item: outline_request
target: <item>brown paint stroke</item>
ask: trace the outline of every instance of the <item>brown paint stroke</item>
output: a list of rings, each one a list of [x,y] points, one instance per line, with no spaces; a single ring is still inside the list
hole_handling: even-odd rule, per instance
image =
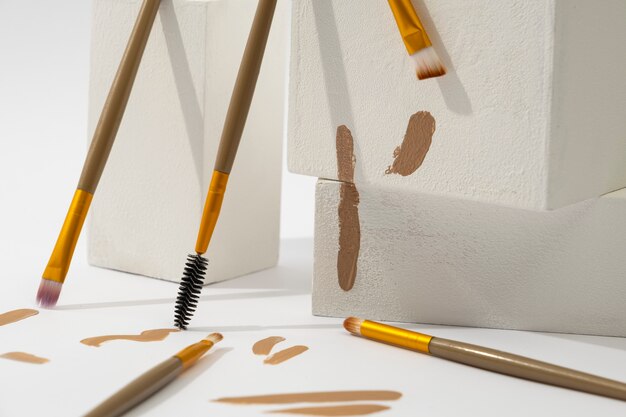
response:
[[[297,345],[292,347],[291,347],[278,352],[266,358],[264,361],[265,364],[276,365],[284,362],[291,359],[296,356],[300,355],[309,349],[307,346]]]
[[[294,408],[268,411],[268,413],[296,414],[300,415],[319,416],[348,416],[367,415],[390,409],[390,407],[376,404],[356,404],[354,405],[328,406],[320,407],[310,407]]]
[[[49,359],[44,358],[33,355],[28,353],[22,352],[10,352],[0,355],[1,358],[17,361],[35,364],[43,364],[49,362]]]
[[[396,391],[380,390],[356,390],[352,391],[328,391],[280,394],[238,397],[223,397],[214,401],[219,402],[235,404],[279,404],[302,403],[342,402],[361,401],[392,401],[397,400],[402,397],[402,393]]]
[[[435,131],[435,119],[428,111],[421,111],[414,114],[410,117],[404,139],[401,145],[395,149],[393,155],[394,159],[393,164],[384,172],[387,174],[399,174],[403,176],[407,176],[413,174],[422,164],[428,152],[432,142],[432,138]]]
[[[114,340],[126,340],[140,342],[146,342],[163,341],[171,332],[178,332],[178,329],[156,329],[152,330],[147,330],[138,335],[107,335],[87,338],[80,341],[80,343],[90,346],[99,347],[103,343]]]
[[[260,340],[255,343],[252,348],[253,353],[257,355],[268,355],[271,351],[274,346],[279,343],[286,340],[285,338],[278,336],[270,336],[270,337]]]
[[[38,310],[30,309],[19,309],[11,311],[1,314],[0,315],[0,326],[1,326],[16,322],[35,315],[39,314]]]
[[[354,182],[354,172],[356,160],[354,154],[354,142],[351,131],[343,124],[337,128],[336,143],[338,174],[338,178],[341,182],[338,212],[339,224],[339,248],[337,260],[337,270],[339,286],[345,291],[349,291],[353,288],[356,278],[361,236],[358,207],[360,200],[359,194]]]

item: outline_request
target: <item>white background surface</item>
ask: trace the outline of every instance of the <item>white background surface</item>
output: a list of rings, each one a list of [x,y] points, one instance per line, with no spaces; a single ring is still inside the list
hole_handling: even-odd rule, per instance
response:
[[[340,327],[341,320],[312,317],[310,313],[311,244],[314,179],[285,176],[283,212],[283,251],[278,268],[206,288],[191,330],[154,343],[112,342],[96,349],[78,343],[85,337],[117,333],[136,333],[148,329],[170,326],[176,285],[87,266],[84,245],[80,243],[58,309],[0,328],[0,353],[21,350],[52,359],[42,366],[0,360],[0,416],[78,416],[146,369],[214,330],[223,332],[225,339],[205,360],[129,415],[164,416],[181,415],[253,416],[277,407],[231,406],[208,402],[217,397],[337,389],[385,389],[401,391],[404,395],[399,401],[388,403],[393,409],[380,415],[469,416],[586,415],[624,416],[626,411],[625,403],[496,375],[348,336]],[[72,195],[85,152],[89,27],[89,1],[38,1],[0,0],[0,289],[0,312],[21,308],[32,308],[36,287]],[[414,327],[442,336],[502,349],[626,381],[626,343],[624,339],[429,326]],[[271,335],[282,335],[288,339],[278,347],[305,344],[311,349],[299,357],[273,368],[251,353],[252,342]]]

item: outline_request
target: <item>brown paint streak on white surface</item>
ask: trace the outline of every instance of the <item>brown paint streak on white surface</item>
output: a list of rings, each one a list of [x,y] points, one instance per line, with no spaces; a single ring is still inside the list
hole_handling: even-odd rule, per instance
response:
[[[384,173],[388,174],[394,173],[404,176],[412,175],[422,164],[428,152],[432,142],[432,137],[435,131],[436,123],[432,115],[426,111],[421,111],[414,114],[410,117],[404,139],[401,145],[396,148],[393,154],[394,160],[392,164]]]
[[[271,351],[274,346],[279,343],[286,340],[285,338],[278,336],[271,336],[264,339],[257,341],[253,346],[252,350],[254,354],[259,355],[268,355]]]
[[[350,391],[326,391],[264,395],[235,397],[223,397],[214,401],[235,404],[280,404],[303,403],[339,402],[362,401],[392,401],[397,400],[402,397],[401,393],[396,391],[382,390],[354,390]]]
[[[49,359],[44,358],[40,357],[24,352],[9,352],[4,354],[0,355],[1,358],[7,359],[15,361],[24,362],[34,364],[43,364],[49,362]]]
[[[293,358],[303,353],[309,349],[307,346],[298,345],[291,347],[278,352],[266,358],[264,361],[265,364],[273,365],[277,365]]]
[[[80,343],[90,346],[99,347],[103,343],[114,340],[124,340],[140,342],[146,342],[163,341],[171,332],[178,332],[178,329],[155,329],[151,330],[147,330],[138,335],[107,335],[87,338],[80,341]]]
[[[0,326],[1,326],[16,322],[35,315],[39,314],[38,310],[30,309],[19,309],[11,311],[1,314],[0,315]]]
[[[355,404],[353,405],[327,406],[317,407],[306,407],[277,410],[272,410],[268,413],[292,414],[315,416],[356,416],[367,415],[387,410],[391,407],[375,404]]]

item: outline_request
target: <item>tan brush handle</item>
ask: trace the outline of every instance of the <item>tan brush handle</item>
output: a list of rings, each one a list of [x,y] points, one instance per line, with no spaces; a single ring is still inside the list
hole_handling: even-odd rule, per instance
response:
[[[124,113],[149,35],[160,4],[160,0],[144,0],[128,43],[100,116],[88,153],[78,185],[78,188],[93,194],[96,189],[112,147]]]
[[[520,356],[471,344],[440,338],[433,337],[429,345],[429,350],[432,355],[479,368],[521,378],[598,395],[622,400],[626,400],[626,384],[621,382],[585,373]]]
[[[257,81],[274,13],[277,0],[259,0],[256,12],[237,77],[224,125],[214,169],[223,173],[230,174],[242,135]]]
[[[178,357],[172,357],[158,365],[137,378],[85,415],[84,417],[115,417],[121,415],[147,398],[162,388],[179,375],[183,370],[183,363]]]

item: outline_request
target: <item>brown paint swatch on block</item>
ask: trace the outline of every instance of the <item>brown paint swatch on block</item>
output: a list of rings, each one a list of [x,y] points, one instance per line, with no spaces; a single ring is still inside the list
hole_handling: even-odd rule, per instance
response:
[[[328,391],[280,394],[237,397],[226,397],[215,400],[217,402],[236,404],[279,404],[302,403],[344,402],[359,401],[392,401],[397,400],[402,397],[401,393],[396,391],[380,390],[356,390],[352,391]]]
[[[270,337],[257,341],[253,346],[252,350],[254,354],[259,355],[268,355],[271,351],[274,346],[279,343],[286,340],[285,338],[278,336],[270,336]]]
[[[278,352],[266,358],[264,361],[265,364],[276,365],[284,362],[290,359],[303,353],[309,349],[307,346],[298,345],[291,347]]]
[[[394,159],[393,164],[384,172],[387,174],[395,173],[404,176],[412,175],[422,164],[428,152],[432,142],[432,137],[435,131],[435,120],[429,112],[421,111],[411,115],[402,144],[395,149],[393,155]]]
[[[16,322],[35,315],[39,314],[38,310],[30,309],[19,309],[11,311],[1,314],[0,315],[0,326],[1,326]]]
[[[356,161],[354,155],[354,142],[351,131],[343,124],[337,128],[336,144],[337,154],[338,177],[341,182],[338,212],[339,224],[339,248],[337,262],[337,269],[339,286],[345,291],[351,290],[355,283],[357,271],[357,264],[360,248],[360,224],[358,208],[360,200],[359,194],[354,182],[354,171]]]
[[[22,362],[30,363],[35,364],[43,364],[49,362],[49,359],[44,358],[33,355],[28,353],[22,352],[9,352],[4,354],[0,355],[1,358]]]
[[[80,341],[80,343],[90,346],[99,347],[103,343],[114,340],[126,340],[140,342],[146,342],[163,341],[171,332],[178,332],[178,329],[156,329],[152,330],[147,330],[138,335],[107,335],[87,338]]]
[[[269,411],[269,413],[293,414],[315,416],[354,416],[367,415],[382,411],[388,410],[391,407],[375,404],[356,404],[354,405],[328,406],[318,407],[311,407],[293,408]]]

